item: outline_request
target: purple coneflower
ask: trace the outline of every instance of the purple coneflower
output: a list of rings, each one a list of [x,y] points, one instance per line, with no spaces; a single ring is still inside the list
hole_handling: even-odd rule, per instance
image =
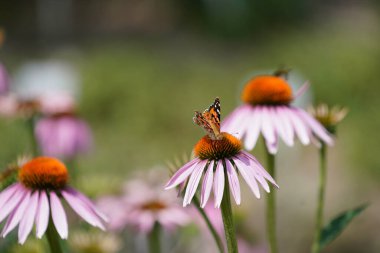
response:
[[[252,150],[254,147],[260,134],[264,137],[268,151],[272,154],[277,153],[279,140],[280,138],[289,146],[293,146],[295,136],[297,136],[302,144],[306,145],[313,141],[317,143],[319,139],[330,145],[334,142],[322,125],[306,112],[302,109],[291,106],[291,102],[307,88],[306,85],[293,95],[290,85],[282,77],[274,75],[262,75],[254,78],[249,81],[243,90],[241,98],[244,103],[232,112],[222,123],[222,130],[234,133],[244,141],[244,145],[247,150]]]
[[[63,208],[60,198],[64,198],[70,207],[87,222],[93,226],[104,230],[104,222],[108,219],[100,212],[96,208],[87,197],[67,185],[68,181],[68,173],[64,164],[55,158],[45,157],[37,157],[22,165],[18,174],[18,182],[4,189],[0,194],[0,223],[8,216],[8,218],[1,233],[3,238],[19,224],[18,233],[19,243],[23,244],[26,240],[32,229],[34,224],[36,225],[36,236],[41,239],[48,227],[53,225],[61,238],[65,240],[68,236],[68,225],[65,211]]]
[[[220,207],[223,195],[225,184],[225,177],[227,177],[230,189],[237,205],[241,204],[240,185],[238,175],[239,173],[246,182],[257,198],[261,198],[258,183],[263,187],[266,192],[270,192],[269,186],[266,180],[278,187],[276,183],[257,160],[250,154],[242,150],[242,145],[240,140],[230,134],[223,132],[220,140],[213,140],[207,135],[202,138],[195,146],[194,151],[196,158],[186,164],[177,171],[166,185],[166,189],[171,189],[185,182],[189,178],[186,188],[183,204],[185,206],[189,204],[194,196],[202,176],[204,175],[202,184],[201,197],[201,207],[205,206],[213,188],[215,201],[215,207]]]
[[[43,154],[49,156],[53,156],[66,159],[70,159],[81,153],[85,153],[90,149],[92,141],[91,131],[87,123],[73,114],[55,114],[57,115],[47,116],[39,119],[36,124],[35,129],[36,138]]]
[[[142,180],[135,179],[125,184],[122,196],[110,196],[101,198],[98,203],[99,208],[111,217],[108,226],[109,230],[119,230],[130,227],[144,234],[148,234],[152,232],[156,223],[160,225],[164,229],[168,231],[172,231],[177,227],[187,225],[190,221],[190,217],[186,211],[178,204],[178,200],[175,193],[162,191],[157,185],[157,187]]]

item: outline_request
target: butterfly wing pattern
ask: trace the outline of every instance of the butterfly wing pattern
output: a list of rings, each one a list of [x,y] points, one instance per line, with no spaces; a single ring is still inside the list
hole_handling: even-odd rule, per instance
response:
[[[195,115],[193,118],[194,123],[195,123],[200,126],[204,129],[211,139],[216,140],[220,139],[221,138],[220,129],[220,102],[219,98],[216,98],[213,104],[212,103],[208,109],[207,109],[202,113],[198,112],[200,111],[195,111]]]

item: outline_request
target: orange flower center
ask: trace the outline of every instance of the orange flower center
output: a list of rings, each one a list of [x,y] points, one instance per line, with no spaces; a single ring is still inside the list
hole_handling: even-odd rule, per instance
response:
[[[243,91],[241,97],[243,102],[248,103],[254,105],[264,104],[271,105],[287,105],[293,100],[292,91],[290,85],[283,78],[275,76],[271,76],[259,76],[254,78],[248,82]]]
[[[230,157],[235,155],[242,149],[242,145],[240,140],[228,133],[222,132],[222,138],[214,140],[207,135],[201,138],[195,146],[194,148],[194,152],[196,156],[203,160],[216,160]]]
[[[155,211],[159,211],[166,208],[166,205],[164,203],[157,201],[153,201],[142,205],[141,207],[143,210],[147,210],[155,212]]]
[[[22,166],[19,172],[18,176],[21,183],[25,186],[29,188],[36,189],[50,189],[54,190],[62,188],[67,184],[68,180],[68,174],[66,166],[60,161],[54,158],[46,157],[38,157],[33,159]]]

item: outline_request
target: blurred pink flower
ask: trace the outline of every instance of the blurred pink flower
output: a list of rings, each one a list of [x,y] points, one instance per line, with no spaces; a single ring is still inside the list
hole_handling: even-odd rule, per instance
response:
[[[9,79],[8,74],[3,64],[0,63],[0,94],[6,94],[9,90]]]
[[[92,143],[92,136],[91,131],[87,123],[74,115],[66,114],[56,115],[44,117],[38,120],[35,127],[35,133],[37,141],[41,149],[42,154],[45,155],[68,159],[73,158],[79,154],[87,152],[90,148]]]
[[[62,239],[68,238],[68,225],[65,211],[60,200],[59,196],[62,196],[73,210],[86,221],[93,226],[105,229],[103,224],[107,219],[91,202],[87,197],[67,185],[68,175],[66,166],[57,159],[46,157],[37,157],[22,165],[19,171],[18,182],[8,187],[0,193],[0,223],[8,216],[7,222],[6,222],[0,235],[4,237],[19,224],[18,236],[20,245],[25,242],[33,227],[34,222],[36,225],[36,236],[41,239],[47,228],[50,217],[58,233]]]
[[[37,99],[39,101],[40,107],[40,112],[46,115],[51,115],[70,112],[74,112],[76,106],[74,97],[68,93],[62,92],[56,93],[58,92],[50,92],[49,94],[45,94],[41,96]]]
[[[190,222],[190,217],[186,211],[178,204],[178,200],[175,193],[162,191],[161,187],[149,185],[146,181],[140,180],[134,180],[126,183],[121,196],[109,196],[101,198],[98,202],[99,208],[105,212],[110,218],[109,229],[114,230],[121,230],[128,226],[136,229],[142,233],[148,233],[152,230],[155,223],[159,223],[164,229],[171,231],[180,226],[184,226]]]
[[[240,106],[231,113],[222,123],[222,130],[237,134],[238,138],[243,139],[246,150],[252,150],[256,143],[260,134],[264,137],[268,151],[273,154],[277,153],[279,141],[280,137],[288,146],[293,146],[296,134],[303,145],[307,145],[312,141],[318,144],[320,139],[329,145],[333,145],[333,140],[324,127],[304,110],[291,106],[290,103],[306,89],[308,85],[305,85],[293,96],[290,86],[284,79],[278,76],[269,76],[258,76],[249,81],[245,87],[242,94],[242,99],[245,104]]]

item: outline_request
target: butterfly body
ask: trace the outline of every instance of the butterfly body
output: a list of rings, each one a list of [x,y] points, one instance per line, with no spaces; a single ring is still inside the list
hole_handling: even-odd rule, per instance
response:
[[[216,98],[213,104],[212,103],[208,109],[207,109],[202,113],[198,111],[195,111],[195,115],[193,118],[194,123],[195,123],[203,128],[211,139],[216,140],[220,140],[222,137],[220,130],[220,102],[219,98]]]

